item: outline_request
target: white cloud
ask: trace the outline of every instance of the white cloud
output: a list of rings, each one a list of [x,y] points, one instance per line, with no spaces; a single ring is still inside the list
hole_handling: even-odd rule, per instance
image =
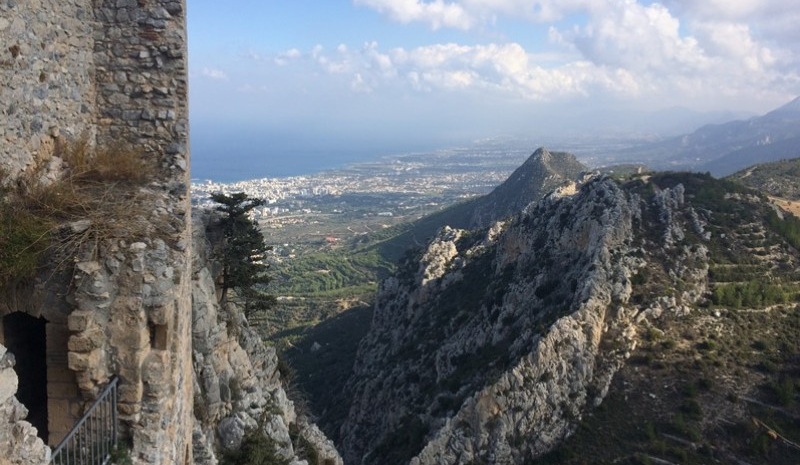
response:
[[[695,26],[696,33],[701,39],[705,49],[715,56],[740,63],[745,70],[760,72],[775,63],[775,59],[769,48],[758,44],[752,36],[749,27],[745,24],[710,22],[708,23],[700,23]]]
[[[591,24],[562,31],[552,28],[550,34],[552,45],[566,51],[548,54],[537,50],[529,50],[517,43],[466,45],[451,43],[402,48],[382,49],[378,43],[368,42],[359,49],[338,48],[330,51],[317,47],[309,54],[314,58],[309,62],[328,74],[348,76],[347,90],[360,93],[395,92],[455,92],[470,93],[476,98],[518,98],[537,101],[561,101],[565,99],[609,98],[658,100],[667,105],[687,105],[699,100],[767,92],[773,95],[789,95],[800,86],[800,78],[796,70],[789,73],[775,71],[783,56],[756,42],[747,27],[733,26],[729,23],[707,23],[695,25],[695,36],[681,36],[681,23],[662,6],[655,4],[646,7],[625,1],[620,7]]]
[[[511,21],[524,21],[553,28],[554,43],[559,43],[599,66],[617,67],[638,73],[646,72],[676,74],[693,79],[698,72],[709,72],[714,67],[744,66],[747,72],[778,70],[792,74],[794,80],[800,65],[800,2],[781,0],[666,0],[654,3],[642,0],[363,0],[353,0],[354,4],[370,8],[398,22],[417,22],[426,24],[435,29],[442,27],[470,30],[493,30],[501,17]],[[574,27],[563,27],[564,22],[573,22]]]
[[[641,99],[666,105],[689,105],[704,101],[768,97],[777,102],[800,92],[800,33],[794,24],[771,12],[777,3],[765,0],[715,1],[676,0],[645,4],[635,0],[353,0],[357,4],[372,8],[400,22],[421,22],[433,27],[461,28],[490,27],[497,18],[509,15],[548,30],[544,42],[501,40],[494,43],[436,43],[415,47],[386,48],[373,41],[358,47],[343,43],[332,47],[315,46],[308,50],[290,49],[274,55],[256,55],[262,62],[277,64],[282,71],[264,79],[286,79],[309,89],[326,89],[327,94],[355,92],[408,97],[415,93],[434,93],[438,91],[489,101],[493,98],[559,102],[570,100],[612,99]],[[800,20],[800,6],[790,8],[781,16]],[[762,22],[748,22],[748,16],[767,19]],[[763,24],[782,24],[767,32]],[[711,12],[724,10],[724,5],[731,7],[716,17]]]
[[[302,54],[298,49],[293,48],[278,54],[273,60],[276,64],[280,66],[284,66],[292,60],[296,59],[301,58]]]
[[[462,29],[470,29],[474,24],[474,18],[457,2],[446,2],[442,0],[425,1],[415,0],[354,0],[354,4],[365,6],[387,15],[394,20],[402,23],[419,22],[424,22],[429,24],[431,28],[435,30],[444,27]]]
[[[529,53],[518,43],[467,46],[454,44],[437,44],[407,49],[399,47],[383,52],[376,42],[366,43],[359,52],[338,53],[337,61],[318,50],[315,63],[328,73],[334,63],[346,63],[346,72],[351,73],[350,89],[357,92],[372,92],[382,89],[397,88],[424,92],[441,91],[462,91],[489,92],[501,95],[537,100],[548,100],[559,97],[587,95],[591,89],[613,93],[638,92],[639,88],[631,74],[621,70],[605,69],[587,61],[578,61],[554,68],[546,68],[536,63],[534,54]]]
[[[499,15],[517,19],[523,19],[535,22],[546,22],[558,20],[575,12],[599,10],[615,0],[453,0],[449,1],[437,0],[428,1],[420,0],[353,0],[354,4],[367,7],[387,16],[393,20],[402,23],[419,22],[428,24],[432,29],[451,28],[467,30],[482,26],[496,24]]]
[[[228,76],[224,71],[214,68],[205,67],[201,70],[200,74],[205,77],[209,78],[213,80],[226,81],[228,80]]]
[[[682,37],[680,33],[680,21],[664,7],[658,4],[643,6],[631,1],[623,1],[608,9],[584,26],[561,32],[550,32],[554,37],[563,43],[571,44],[587,59],[600,66],[609,66],[637,71],[662,72],[672,70],[698,69],[708,66],[708,59],[693,37]]]

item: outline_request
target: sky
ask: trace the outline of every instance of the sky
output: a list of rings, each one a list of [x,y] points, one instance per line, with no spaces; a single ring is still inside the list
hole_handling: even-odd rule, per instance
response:
[[[332,0],[188,0],[190,103],[193,158],[203,168],[212,157],[243,151],[263,152],[265,158],[319,156],[348,147],[351,152],[388,152],[427,147],[498,135],[571,133],[614,124],[620,131],[642,119],[642,113],[679,107],[698,112],[764,113],[800,96],[800,2],[787,0],[666,0],[662,3],[637,0]],[[331,164],[342,161],[331,154]]]

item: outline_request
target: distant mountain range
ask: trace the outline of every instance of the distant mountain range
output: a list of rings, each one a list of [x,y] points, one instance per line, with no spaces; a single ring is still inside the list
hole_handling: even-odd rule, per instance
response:
[[[709,172],[716,177],[726,176],[751,165],[784,159],[800,157],[800,96],[785,105],[762,116],[719,124],[706,125],[689,134],[669,138],[656,142],[643,144],[621,150],[619,156],[619,160],[645,163],[656,169],[683,170]]]

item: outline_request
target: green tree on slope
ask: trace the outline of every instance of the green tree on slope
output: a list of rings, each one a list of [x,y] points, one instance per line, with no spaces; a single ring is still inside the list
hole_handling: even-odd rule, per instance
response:
[[[248,197],[244,192],[230,194],[216,193],[211,195],[212,200],[219,204],[215,209],[223,214],[220,224],[223,235],[223,243],[220,255],[222,266],[222,287],[220,301],[228,301],[228,290],[233,289],[241,304],[247,317],[258,311],[266,310],[274,304],[274,297],[267,295],[263,290],[271,279],[266,273],[268,266],[265,262],[267,252],[272,249],[265,242],[256,222],[250,218],[250,212],[255,208],[265,204],[265,200]]]

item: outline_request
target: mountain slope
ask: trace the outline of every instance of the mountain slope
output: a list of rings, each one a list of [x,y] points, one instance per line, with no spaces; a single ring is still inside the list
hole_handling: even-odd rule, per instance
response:
[[[632,225],[632,211],[612,183],[595,183],[575,200],[544,201],[501,235],[499,226],[476,236],[446,227],[419,259],[409,261],[403,274],[384,283],[378,297],[372,327],[362,343],[348,390],[356,394],[342,436],[347,463],[358,463],[363,456],[367,463],[404,463],[422,451],[427,436],[437,434],[435,441],[447,450],[450,441],[466,438],[458,447],[463,457],[480,458],[475,452],[502,453],[507,463],[519,463],[525,456],[543,452],[572,427],[563,415],[577,415],[584,404],[605,388],[608,367],[596,365],[595,360],[606,309],[613,299],[625,299],[625,271],[608,263],[610,249],[620,247]],[[533,427],[548,432],[518,451],[511,451],[508,444],[531,433]],[[600,219],[575,224],[570,218],[590,216],[595,208],[608,212]],[[565,352],[581,369],[568,371],[558,352]],[[426,452],[425,464],[442,458],[440,450]],[[497,414],[512,416],[494,428],[489,425]],[[535,405],[553,405],[554,409],[537,409]]]
[[[746,168],[729,176],[733,180],[754,189],[767,194],[789,200],[800,200],[800,158],[795,157],[790,159],[769,163],[760,164]],[[800,145],[800,139],[795,142]]]
[[[636,147],[623,151],[624,159],[634,159],[659,169],[689,169],[703,172],[709,171],[716,176],[723,176],[755,163],[779,160],[790,155],[792,147],[800,137],[800,96],[786,104],[764,115],[741,121],[733,121],[722,124],[704,126],[689,134],[671,138],[658,142]],[[795,143],[781,143],[789,139],[794,139]],[[753,157],[749,163],[747,157]]]
[[[341,432],[340,444],[346,463],[411,463],[415,464],[528,463],[557,447],[577,430],[582,437],[581,418],[595,416],[594,409],[610,393],[615,406],[626,405],[619,392],[647,395],[649,411],[628,411],[630,418],[657,421],[653,435],[671,434],[689,463],[706,463],[696,452],[707,448],[722,458],[761,453],[736,449],[739,442],[756,438],[757,432],[713,434],[720,418],[733,426],[748,424],[752,404],[736,400],[745,397],[769,406],[775,402],[765,390],[774,380],[760,371],[763,366],[787,379],[785,388],[776,380],[789,409],[796,399],[798,347],[790,343],[755,351],[740,346],[755,315],[776,311],[776,326],[749,330],[754,335],[789,335],[797,323],[792,307],[800,289],[796,248],[800,243],[800,221],[777,214],[763,198],[737,185],[702,175],[665,174],[637,177],[623,184],[604,177],[588,181],[576,194],[548,196],[510,220],[476,232],[445,228],[419,255],[407,259],[397,276],[382,283],[370,332],[362,341],[347,391],[354,395]],[[638,361],[644,347],[656,352],[658,335],[671,340],[667,370]],[[673,392],[704,378],[713,379],[707,406]],[[587,454],[575,462],[616,461],[633,452],[610,447],[602,460]],[[645,424],[635,423],[604,432],[633,440]],[[789,441],[799,441],[797,426],[781,429]],[[586,444],[598,436],[586,431],[585,454],[597,452]],[[698,363],[698,356],[715,356],[717,362]],[[613,377],[620,368],[625,376],[623,385]],[[777,457],[800,458],[782,449]],[[661,425],[670,418],[674,429]],[[720,402],[729,392],[734,400]],[[643,449],[651,457],[665,456]]]

